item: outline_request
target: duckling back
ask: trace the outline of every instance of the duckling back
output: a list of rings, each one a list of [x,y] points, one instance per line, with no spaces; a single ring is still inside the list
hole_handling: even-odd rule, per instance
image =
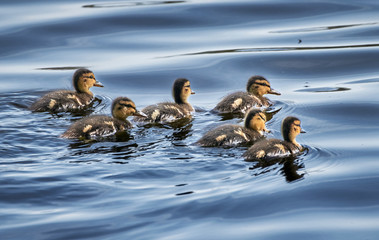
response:
[[[295,155],[299,153],[301,149],[293,143],[287,141],[283,141],[278,139],[270,139],[268,140],[263,140],[256,143],[247,150],[243,155],[246,161],[251,161],[268,160],[278,158],[283,158]]]
[[[36,112],[52,112],[54,113],[59,112],[63,112],[75,110],[79,110],[84,108],[90,104],[93,98],[93,96],[87,93],[79,93],[74,91],[64,90],[57,90],[59,91],[50,92],[43,96],[31,105],[30,110]]]
[[[271,104],[269,100],[267,98],[263,97],[260,98],[249,93],[240,91],[241,92],[236,92],[228,95],[221,100],[212,111],[214,112],[223,113],[245,113],[250,109],[254,107],[270,106]]]
[[[123,121],[109,116],[101,115],[96,115],[92,116],[86,117],[75,122],[70,126],[66,132],[61,135],[61,137],[66,138],[76,138],[93,139],[100,136],[104,137],[115,134],[116,132],[131,128],[132,124],[127,120]]]
[[[182,118],[188,117],[192,116],[191,115],[192,106],[188,104],[180,104],[168,102],[163,102],[165,103],[161,103],[153,105],[148,106],[141,110],[146,116],[147,117],[135,117],[134,120],[139,122],[143,122],[158,123],[158,122],[163,123],[171,122]]]
[[[237,125],[232,125],[223,125],[216,128],[208,132],[199,140],[195,143],[201,146],[208,147],[219,147],[221,146],[228,147],[253,144],[255,142],[259,139],[263,137],[259,132],[254,130],[250,129]]]

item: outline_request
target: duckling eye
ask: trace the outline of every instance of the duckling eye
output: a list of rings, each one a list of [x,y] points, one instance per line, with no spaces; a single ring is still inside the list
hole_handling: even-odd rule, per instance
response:
[[[124,107],[119,106],[121,107],[118,107],[118,110],[120,110]]]
[[[261,86],[265,86],[271,88],[269,84],[263,83],[254,83]],[[258,86],[255,87],[258,88]]]
[[[132,105],[130,104],[122,104],[122,106],[129,108],[131,108],[135,110],[137,109]]]
[[[265,121],[267,120],[263,117],[261,116],[263,115],[258,114],[258,116],[261,120]]]

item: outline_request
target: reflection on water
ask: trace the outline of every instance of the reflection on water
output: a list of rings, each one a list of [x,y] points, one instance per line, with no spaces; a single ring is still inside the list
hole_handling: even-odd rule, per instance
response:
[[[284,30],[276,31],[272,31],[269,33],[287,33],[306,32],[310,32],[330,30],[347,28],[358,27],[368,26],[372,25],[376,25],[379,23],[377,22],[373,22],[371,23],[365,23],[355,24],[337,25],[333,26],[315,27],[306,28],[294,29]]]
[[[260,161],[253,166],[248,169],[252,170],[256,170],[256,172],[252,175],[257,176],[258,176],[262,174],[266,174],[270,172],[274,172],[274,173],[279,171],[285,178],[287,182],[291,182],[303,178],[304,174],[305,173],[298,173],[298,171],[304,169],[304,164],[300,162],[297,158],[289,157],[291,158],[286,158],[277,160],[265,161]]]
[[[351,90],[350,88],[340,87],[327,87],[313,88],[309,88],[308,86],[308,88],[296,90],[298,92],[316,92],[314,93],[321,92],[334,92],[347,91]]]
[[[301,51],[328,50],[358,48],[375,48],[379,47],[379,44],[361,44],[357,45],[347,45],[331,46],[327,46],[293,47],[283,47],[261,48],[253,48],[229,49],[217,50],[198,52],[182,54],[169,56],[159,57],[160,58],[168,58],[184,56],[201,55],[217,54],[230,53],[243,53],[266,52],[272,52],[295,51]],[[302,42],[300,39],[300,43]]]
[[[84,5],[81,7],[86,8],[116,8],[125,7],[142,6],[157,5],[168,4],[172,4],[185,3],[186,1],[143,1],[136,2],[138,1],[130,2],[120,1],[122,2],[104,3],[100,3]]]

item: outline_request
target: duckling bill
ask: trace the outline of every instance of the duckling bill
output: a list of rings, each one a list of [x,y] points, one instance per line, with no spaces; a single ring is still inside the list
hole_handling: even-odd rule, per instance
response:
[[[188,101],[188,97],[194,93],[191,88],[189,80],[184,78],[180,78],[175,80],[172,89],[172,94],[175,102],[164,102],[153,105],[150,105],[141,110],[147,117],[143,118],[139,117],[135,117],[134,120],[140,122],[159,123],[163,123],[172,122],[178,120],[182,118],[189,117],[194,110],[192,106]]]
[[[299,119],[291,116],[286,118],[282,121],[282,125],[281,129],[284,140],[275,139],[263,140],[256,143],[247,150],[243,155],[246,161],[250,161],[269,160],[277,158],[283,158],[296,155],[302,151],[302,146],[296,142],[296,136],[300,134],[305,132],[301,127],[301,123]]]
[[[59,90],[48,93],[40,98],[31,105],[30,110],[37,112],[50,112],[55,113],[62,112],[66,112],[83,109],[91,103],[93,99],[93,94],[90,90],[91,87],[103,87],[103,85],[99,82],[96,79],[93,72],[85,68],[81,68],[74,73],[72,82],[73,82],[74,91],[66,90]]]
[[[246,113],[250,108],[255,107],[270,107],[273,103],[267,98],[263,96],[266,94],[282,95],[272,88],[268,80],[262,76],[255,75],[251,77],[248,81],[246,89],[246,92],[239,91],[228,95],[221,100],[212,111],[219,113]]]
[[[104,137],[115,134],[117,132],[132,128],[132,124],[125,119],[129,116],[137,116],[144,117],[144,115],[138,112],[133,101],[126,97],[118,97],[113,101],[111,109],[112,109],[112,117],[104,115],[99,115],[89,116],[81,119],[75,122],[70,126],[66,132],[61,135],[61,137],[66,138],[93,139],[97,137]]]
[[[246,115],[244,123],[244,126],[229,124],[223,125],[216,128],[208,132],[199,140],[195,143],[201,146],[208,147],[231,147],[235,146],[252,144],[263,137],[263,132],[268,132],[265,125],[266,121],[266,116],[261,110],[257,109],[251,109]]]

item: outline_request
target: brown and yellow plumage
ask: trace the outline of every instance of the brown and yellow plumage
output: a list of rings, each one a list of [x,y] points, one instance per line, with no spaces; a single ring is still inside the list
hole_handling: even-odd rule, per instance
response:
[[[271,88],[270,84],[268,80],[261,76],[253,76],[248,80],[247,87],[247,91],[245,92],[240,91],[228,95],[221,100],[212,111],[220,113],[246,113],[250,108],[255,107],[267,107],[272,105],[271,101],[262,95],[271,94],[280,95],[280,93]]]
[[[123,131],[132,127],[132,124],[125,119],[129,116],[143,116],[136,109],[135,105],[133,101],[126,97],[118,97],[113,101],[111,109],[112,109],[112,117],[103,115],[99,115],[89,116],[74,122],[62,136],[64,138],[76,138],[93,139],[99,137],[103,137],[111,135],[117,133],[115,132]]]
[[[164,102],[148,106],[141,110],[147,117],[146,118],[136,117],[135,116],[134,120],[139,122],[160,123],[165,123],[174,121],[182,118],[189,117],[194,110],[190,103],[188,101],[188,97],[193,93],[190,86],[190,81],[184,78],[180,78],[174,81],[172,92],[175,102]]]
[[[245,119],[244,126],[237,125],[231,124],[222,125],[216,128],[211,130],[204,135],[201,139],[196,142],[198,145],[206,147],[220,147],[218,146],[229,147],[243,145],[250,145],[263,137],[263,131],[267,131],[265,126],[266,118],[265,114],[259,109],[251,109],[246,115]]]
[[[282,130],[283,140],[275,139],[263,140],[258,142],[249,148],[243,155],[246,161],[271,160],[269,159],[282,158],[292,156],[294,156],[302,150],[302,146],[296,142],[296,136],[299,134],[304,132],[301,128],[299,119],[295,117],[286,117],[282,123]]]
[[[93,93],[89,89],[94,86],[97,87],[103,87],[103,85],[96,80],[93,72],[87,69],[81,68],[76,71],[73,76],[73,84],[75,91],[65,90],[59,90],[48,93],[40,98],[31,105],[30,109],[35,112],[50,112],[55,113],[60,112],[64,112],[82,109],[89,105],[93,99]]]

